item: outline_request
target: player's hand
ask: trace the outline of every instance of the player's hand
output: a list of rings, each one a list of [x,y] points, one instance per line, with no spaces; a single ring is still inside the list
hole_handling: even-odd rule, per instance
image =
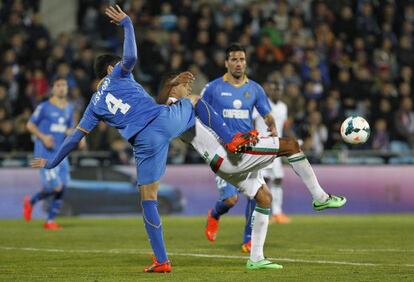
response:
[[[85,150],[87,147],[87,143],[85,138],[82,138],[79,143],[78,145],[78,149],[81,150]]]
[[[187,71],[179,74],[170,81],[170,85],[172,86],[176,86],[180,84],[191,84],[195,79],[194,75],[191,72]]]
[[[277,131],[275,127],[269,127],[267,131],[269,132],[269,136],[276,137],[278,136]]]
[[[117,4],[115,7],[111,6],[105,9],[105,13],[111,20],[111,22],[117,25],[119,25],[122,20],[126,17],[127,17],[127,14],[124,12],[122,10]]]
[[[48,159],[39,158],[35,158],[31,160],[30,165],[33,168],[44,168],[46,164],[47,160]]]
[[[54,140],[53,136],[49,135],[45,135],[41,140],[45,146],[46,148],[50,149],[54,147]]]

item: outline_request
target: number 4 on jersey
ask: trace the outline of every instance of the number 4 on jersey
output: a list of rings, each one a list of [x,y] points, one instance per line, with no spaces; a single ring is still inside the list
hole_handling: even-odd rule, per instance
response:
[[[122,100],[115,97],[110,93],[109,92],[106,96],[105,100],[109,111],[113,114],[115,115],[117,113],[118,109],[120,110],[122,114],[126,114],[129,109],[130,109],[130,105],[126,103],[122,103]]]

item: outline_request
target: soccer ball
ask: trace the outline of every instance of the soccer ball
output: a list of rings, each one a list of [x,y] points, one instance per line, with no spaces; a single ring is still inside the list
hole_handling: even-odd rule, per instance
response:
[[[342,123],[340,131],[341,131],[341,135],[344,141],[351,144],[360,144],[365,143],[368,139],[370,135],[370,127],[368,122],[363,118],[359,116],[350,116]]]

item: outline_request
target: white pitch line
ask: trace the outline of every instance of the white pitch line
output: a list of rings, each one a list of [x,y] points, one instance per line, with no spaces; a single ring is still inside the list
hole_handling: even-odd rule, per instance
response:
[[[405,250],[401,249],[338,249],[338,251],[345,252],[414,252],[414,250],[410,249]]]
[[[98,250],[94,249],[88,250],[73,250],[41,248],[24,247],[14,247],[0,246],[0,249],[5,250],[18,250],[23,251],[44,252],[67,253],[96,253],[119,254],[148,254],[152,252],[149,250],[119,249]],[[332,264],[341,265],[364,266],[397,266],[414,267],[414,264],[389,264],[369,263],[365,263],[342,261],[315,260],[297,259],[277,257],[270,257],[267,259],[278,261],[295,262],[315,264]],[[202,257],[207,258],[237,259],[241,259],[246,260],[248,256],[236,256],[213,254],[205,254],[172,252],[168,255],[175,256]]]

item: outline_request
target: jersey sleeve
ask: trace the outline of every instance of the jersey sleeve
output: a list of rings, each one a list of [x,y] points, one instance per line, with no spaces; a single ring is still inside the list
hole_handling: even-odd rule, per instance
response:
[[[122,68],[122,63],[120,62],[118,62],[113,69],[109,76],[110,77],[116,78],[127,77],[131,75],[131,72],[127,71]]]
[[[257,120],[260,116],[260,115],[255,107],[253,110],[252,116],[253,120]]]
[[[45,105],[42,103],[38,105],[33,113],[30,118],[30,122],[31,122],[37,126],[38,126],[44,115],[44,111]]]
[[[267,114],[271,112],[271,109],[269,101],[267,96],[265,93],[263,88],[259,85],[257,85],[257,97],[255,105],[256,108],[262,117],[266,116]]]
[[[213,95],[212,96],[213,89],[213,85],[210,84],[212,83],[207,83],[201,92],[200,96],[202,97],[204,101],[210,104],[211,104]]]
[[[94,129],[100,120],[93,110],[93,106],[92,102],[90,102],[85,111],[77,127],[77,129],[78,129],[88,134],[88,133]]]

